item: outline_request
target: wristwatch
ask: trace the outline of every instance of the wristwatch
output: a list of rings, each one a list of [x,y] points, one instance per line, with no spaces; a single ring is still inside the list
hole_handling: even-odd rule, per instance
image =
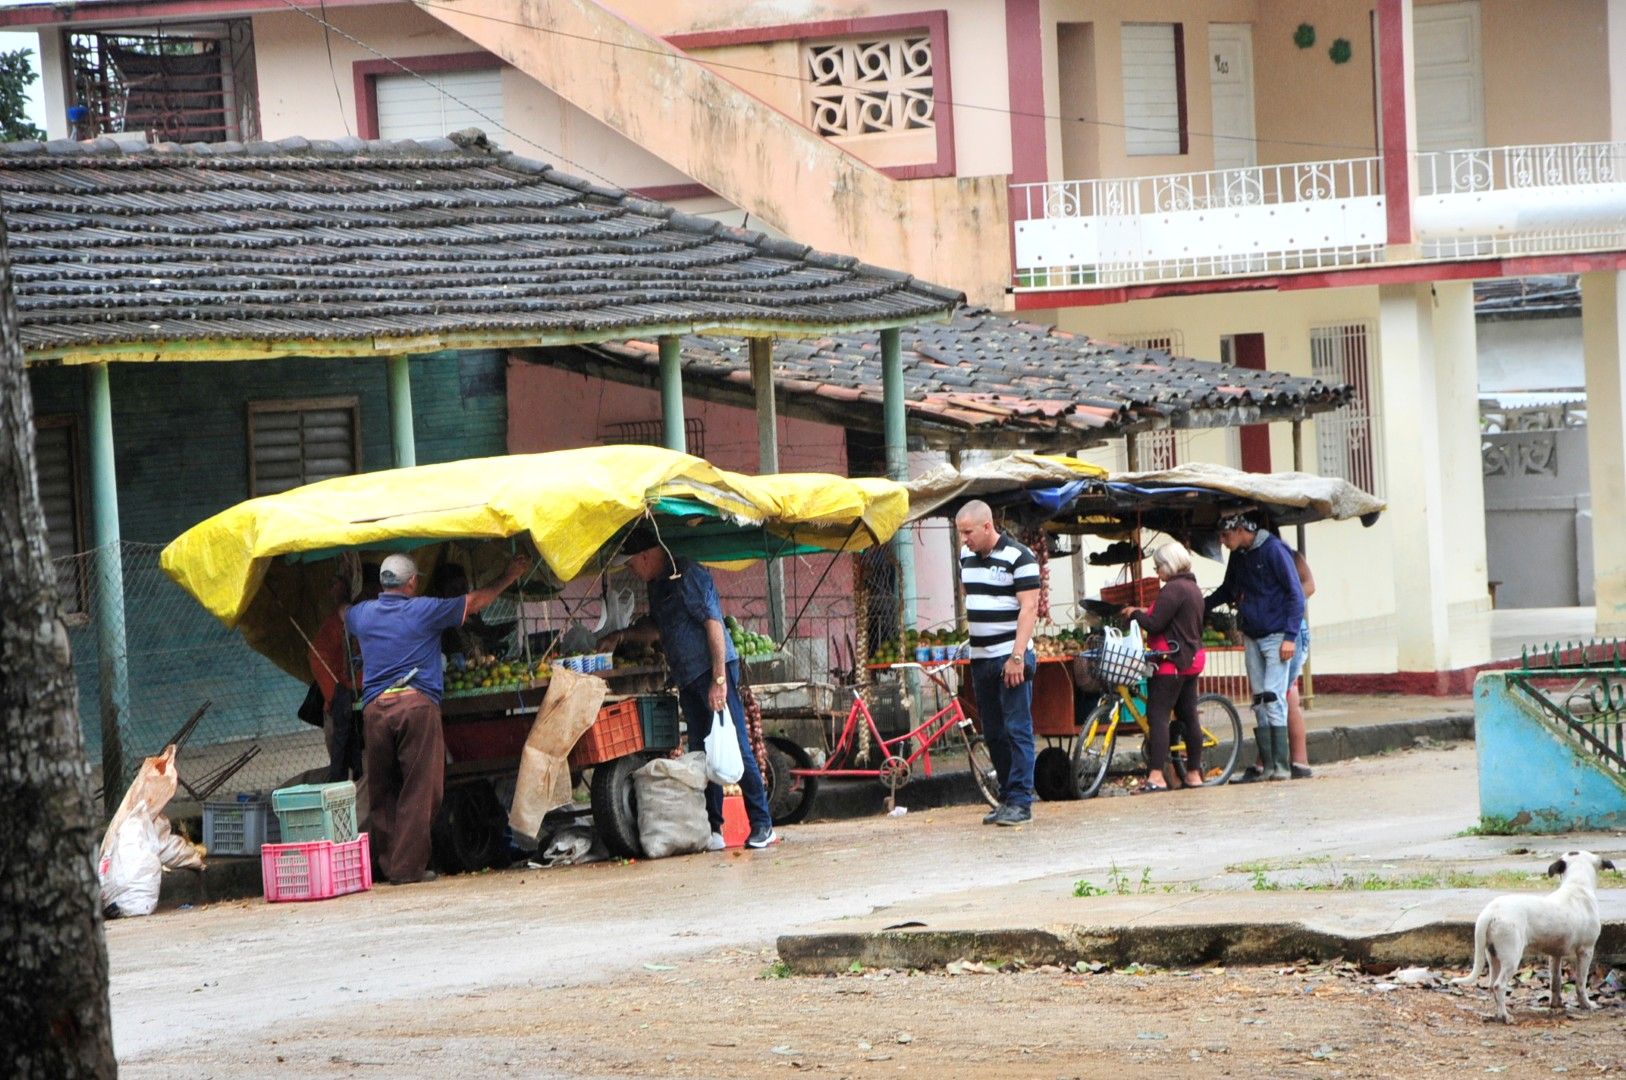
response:
[[[719,686],[725,686],[727,681],[726,673],[725,675],[717,675],[714,679],[715,684]]]

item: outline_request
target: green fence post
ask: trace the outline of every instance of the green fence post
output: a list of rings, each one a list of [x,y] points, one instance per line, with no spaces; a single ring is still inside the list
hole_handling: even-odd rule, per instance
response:
[[[101,757],[105,809],[110,816],[118,807],[131,776],[124,760],[129,730],[129,695],[122,556],[108,364],[102,362],[88,368],[87,405],[90,432],[89,445],[92,529],[94,540],[94,615],[97,635],[102,751]]]

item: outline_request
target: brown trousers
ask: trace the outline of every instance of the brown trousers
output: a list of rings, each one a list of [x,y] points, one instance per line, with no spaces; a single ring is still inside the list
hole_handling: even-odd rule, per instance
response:
[[[364,708],[364,768],[370,799],[371,851],[386,879],[400,883],[416,882],[428,868],[431,851],[431,826],[443,800],[445,751],[439,705],[426,695],[415,692],[383,693]]]

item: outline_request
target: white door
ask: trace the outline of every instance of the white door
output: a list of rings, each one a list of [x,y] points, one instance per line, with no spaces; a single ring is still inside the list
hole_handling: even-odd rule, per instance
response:
[[[480,128],[495,142],[503,141],[497,125],[503,124],[502,70],[494,68],[426,74],[422,78],[404,74],[378,77],[375,84],[378,113],[379,137],[383,139],[419,139],[436,138],[470,127]]]
[[[1414,70],[1418,151],[1423,152],[1485,146],[1485,139],[1482,63],[1480,49],[1480,14],[1478,0],[1463,2],[1413,6]]]
[[[1257,164],[1251,40],[1251,27],[1246,24],[1210,24],[1209,31],[1214,169],[1247,168]]]

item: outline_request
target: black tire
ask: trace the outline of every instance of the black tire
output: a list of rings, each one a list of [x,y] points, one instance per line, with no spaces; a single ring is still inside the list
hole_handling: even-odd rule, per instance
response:
[[[774,825],[793,825],[805,821],[812,813],[819,789],[819,778],[793,775],[790,770],[812,768],[812,761],[806,750],[788,738],[770,737],[765,740],[770,774],[768,778],[768,797],[771,816]]]
[[[432,859],[437,868],[446,873],[475,872],[496,865],[506,853],[505,817],[491,784],[483,779],[455,784],[446,791],[440,810],[431,826]]]
[[[968,762],[974,782],[981,797],[990,808],[997,808],[1000,803],[1000,784],[990,753],[982,736],[964,732]]]
[[[1074,740],[1072,756],[1072,773],[1079,798],[1091,798],[1097,795],[1109,770],[1116,741],[1116,709],[1120,700],[1115,696],[1103,695],[1081,732]]]
[[[1198,697],[1198,714],[1204,733],[1203,767],[1205,774],[1205,787],[1227,784],[1236,768],[1243,744],[1242,726],[1239,712],[1228,697],[1218,694],[1205,694]],[[1210,734],[1218,745],[1206,746]]]
[[[1045,801],[1066,801],[1078,798],[1071,757],[1068,751],[1056,746],[1049,746],[1040,751],[1035,761],[1034,784],[1036,794]]]
[[[643,857],[638,825],[636,797],[631,775],[650,759],[646,755],[634,754],[596,765],[593,769],[590,786],[591,805],[595,829],[609,850],[616,855],[631,858]]]

